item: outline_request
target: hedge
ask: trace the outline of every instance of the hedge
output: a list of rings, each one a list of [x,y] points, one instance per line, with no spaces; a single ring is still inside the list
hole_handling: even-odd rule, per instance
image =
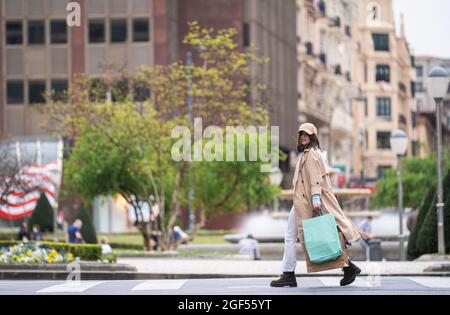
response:
[[[0,241],[7,241],[16,240],[18,237],[18,231],[14,232],[13,231],[9,232],[0,232]]]
[[[437,195],[437,191],[436,186],[431,186],[420,208],[415,227],[414,228],[410,236],[408,244],[408,259],[414,259],[426,254],[433,254],[438,252],[437,229],[437,213],[436,209]],[[444,229],[446,249],[446,253],[450,253],[450,170],[443,180],[443,197],[445,205],[444,210]]]
[[[58,251],[62,251],[66,253],[71,253],[74,257],[78,257],[82,260],[94,261],[102,259],[102,250],[101,245],[97,244],[75,244],[67,243],[45,242],[32,242],[34,243],[38,243],[44,248],[50,249],[54,249]],[[15,245],[22,243],[18,241],[0,241],[0,248]]]

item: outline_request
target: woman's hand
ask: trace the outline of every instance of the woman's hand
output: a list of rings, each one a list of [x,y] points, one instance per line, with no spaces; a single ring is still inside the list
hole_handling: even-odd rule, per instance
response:
[[[321,200],[320,195],[316,194],[317,195],[313,195],[312,198],[313,207],[314,211],[320,212],[321,206]]]

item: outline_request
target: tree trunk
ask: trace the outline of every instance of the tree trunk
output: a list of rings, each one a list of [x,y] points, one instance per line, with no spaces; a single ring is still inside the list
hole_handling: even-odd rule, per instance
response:
[[[191,235],[192,239],[195,239],[199,230],[203,228],[206,224],[206,216],[205,211],[203,208],[200,212],[200,221],[196,223],[193,230]]]
[[[148,230],[145,222],[140,222],[138,226],[139,229],[143,238],[143,243],[145,251],[152,251],[152,248],[150,242],[150,234]]]

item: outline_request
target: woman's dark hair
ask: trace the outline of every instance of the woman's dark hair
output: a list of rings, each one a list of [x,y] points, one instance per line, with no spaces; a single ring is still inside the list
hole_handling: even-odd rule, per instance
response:
[[[317,135],[313,134],[312,135],[306,134],[308,135],[310,139],[310,143],[308,145],[304,146],[300,144],[300,136],[301,132],[299,132],[298,137],[297,150],[299,153],[303,152],[307,149],[312,148],[317,148],[321,150],[320,144],[318,139]]]

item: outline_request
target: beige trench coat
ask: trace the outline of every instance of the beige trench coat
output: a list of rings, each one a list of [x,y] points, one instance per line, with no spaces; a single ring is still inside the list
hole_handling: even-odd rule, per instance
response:
[[[319,194],[321,198],[323,212],[333,214],[340,229],[348,242],[352,244],[360,238],[367,238],[367,236],[351,221],[345,215],[332,191],[332,187],[330,177],[326,166],[322,158],[320,149],[311,148],[305,150],[300,160],[298,161],[294,176],[294,206],[297,216],[297,228],[300,241],[304,249],[304,239],[303,234],[302,221],[306,219],[312,218],[312,212],[313,208],[312,199],[312,195]]]

